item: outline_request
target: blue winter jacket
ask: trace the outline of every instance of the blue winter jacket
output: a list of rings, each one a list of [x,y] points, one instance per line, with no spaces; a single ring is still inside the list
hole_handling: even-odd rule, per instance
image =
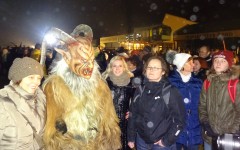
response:
[[[203,140],[201,134],[201,127],[199,117],[198,106],[199,104],[200,94],[202,86],[202,81],[199,79],[195,77],[191,76],[190,80],[187,83],[183,82],[179,72],[175,70],[171,72],[169,76],[169,80],[173,85],[177,87],[183,99],[182,99],[185,105],[186,115],[186,125],[183,131],[179,136],[176,143],[180,143],[186,146],[190,145],[201,144],[202,144]]]

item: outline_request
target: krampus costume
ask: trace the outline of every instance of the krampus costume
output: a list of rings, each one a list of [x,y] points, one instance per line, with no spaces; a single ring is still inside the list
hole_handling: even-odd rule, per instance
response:
[[[44,137],[44,141],[46,145],[46,149],[53,150],[65,149],[68,150],[116,150],[121,148],[120,137],[120,130],[118,124],[118,119],[113,104],[111,93],[106,83],[102,78],[98,70],[97,64],[94,60],[94,52],[91,44],[93,35],[90,27],[86,25],[78,25],[70,35],[56,28],[51,29],[44,38],[42,45],[42,51],[41,63],[44,63],[45,56],[44,55],[47,44],[47,37],[52,36],[64,45],[59,48],[54,48],[60,55],[61,53],[63,59],[59,60],[53,68],[52,73],[44,82],[43,87],[47,100],[47,119]]]

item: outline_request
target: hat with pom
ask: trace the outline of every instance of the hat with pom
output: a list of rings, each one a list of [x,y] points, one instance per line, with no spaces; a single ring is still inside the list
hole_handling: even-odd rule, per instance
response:
[[[231,67],[233,63],[233,60],[234,56],[232,51],[226,50],[222,50],[220,51],[219,51],[215,53],[214,53],[213,57],[213,61],[215,58],[225,58],[223,59],[227,60],[227,61],[229,65],[229,67]]]
[[[9,70],[8,76],[9,80],[11,80],[16,83],[17,82],[30,75],[41,75],[39,76],[43,77],[43,68],[41,64],[37,61],[29,57],[25,57],[23,58],[16,58],[11,66]]]
[[[191,56],[190,54],[184,53],[178,53],[177,55],[176,53],[174,60],[173,59],[173,64],[176,65],[178,71],[179,70],[180,71],[183,67],[184,65],[188,60]]]
[[[177,53],[177,51],[173,50],[168,50],[166,53],[165,57],[166,61],[170,64],[173,64],[173,59],[174,61],[175,56]]]

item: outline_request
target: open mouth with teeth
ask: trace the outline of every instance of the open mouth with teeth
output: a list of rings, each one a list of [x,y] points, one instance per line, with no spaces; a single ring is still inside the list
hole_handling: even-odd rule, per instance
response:
[[[82,69],[82,74],[85,76],[91,76],[92,74],[93,69],[91,68],[84,68],[86,69]]]
[[[94,66],[93,64],[89,65],[81,64],[75,64],[77,63],[73,64],[72,62],[72,65],[70,65],[72,69],[75,74],[84,78],[89,79],[91,76],[93,72],[93,66]]]
[[[77,67],[75,70],[77,75],[78,75],[84,78],[89,79],[91,77],[93,70],[93,68],[91,67]]]

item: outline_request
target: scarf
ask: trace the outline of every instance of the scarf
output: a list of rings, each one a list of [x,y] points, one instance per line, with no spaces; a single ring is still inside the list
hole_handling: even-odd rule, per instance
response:
[[[185,83],[189,81],[191,77],[191,73],[190,73],[187,75],[182,74],[181,72],[177,70],[179,73],[181,77],[183,82]]]
[[[125,71],[119,76],[113,75],[115,74],[111,71],[109,74],[110,79],[113,83],[114,84],[118,86],[125,86],[129,84],[130,80],[130,78],[127,72]]]

